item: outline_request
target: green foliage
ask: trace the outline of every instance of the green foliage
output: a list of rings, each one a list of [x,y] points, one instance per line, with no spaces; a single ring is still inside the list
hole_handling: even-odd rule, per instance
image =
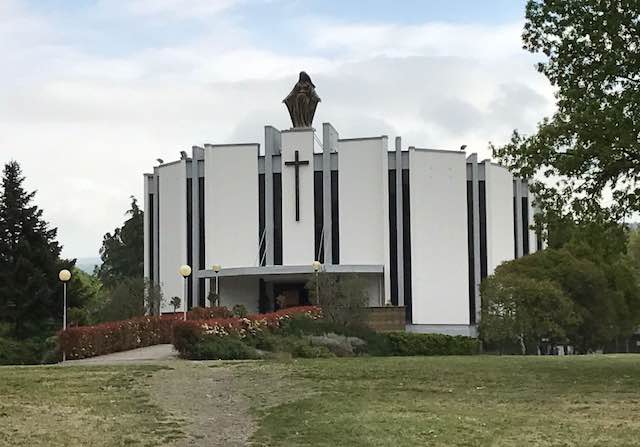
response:
[[[62,307],[61,302],[61,290],[57,275],[60,267],[59,256],[61,248],[55,240],[57,229],[51,228],[43,218],[43,211],[31,203],[36,193],[25,191],[23,187],[24,177],[17,162],[11,161],[4,166],[2,181],[2,190],[0,196],[0,322],[12,324],[11,336],[23,339],[42,333],[61,320]]]
[[[116,321],[144,315],[148,313],[152,315],[158,315],[160,306],[163,300],[162,292],[159,286],[141,278],[123,278],[115,285],[113,289],[104,288],[101,292],[103,295],[104,305],[100,311],[99,316],[99,321]]]
[[[233,316],[240,318],[245,318],[248,314],[248,312],[245,306],[241,304],[237,304],[233,306],[232,311]]]
[[[549,249],[500,265],[482,287],[483,315],[487,315],[487,321],[481,327],[482,334],[488,336],[487,341],[508,340],[519,340],[522,333],[529,339],[544,337],[554,338],[558,341],[565,338],[583,352],[602,348],[606,343],[617,337],[629,337],[640,320],[640,291],[638,287],[637,272],[633,270],[631,261],[625,256],[620,255],[610,263],[594,255],[587,245],[569,245],[561,249]],[[566,299],[570,299],[571,307],[567,305]],[[505,316],[507,311],[516,313]]]
[[[445,355],[470,355],[478,353],[479,348],[477,339],[461,336],[452,336],[441,334],[422,334],[402,332],[392,332],[384,335],[389,341],[392,355],[403,356],[422,356]]]
[[[179,296],[175,296],[171,298],[170,303],[170,305],[174,308],[174,314],[181,305],[181,299]]]
[[[355,274],[339,274],[322,272],[316,275],[307,283],[306,288],[308,289],[311,302],[320,306],[326,319],[332,322],[342,325],[360,325],[365,319],[365,313],[364,309],[368,301],[366,290],[366,284],[362,278]]]
[[[622,216],[640,210],[640,195],[637,191],[637,183],[640,172],[640,118],[640,61],[637,56],[640,40],[637,18],[640,14],[640,2],[621,0],[602,1],[595,0],[528,0],[523,38],[525,50],[545,57],[538,67],[556,89],[557,110],[553,116],[542,121],[534,135],[526,137],[515,131],[510,143],[502,147],[493,147],[494,154],[501,162],[520,175],[528,178],[541,171],[544,175],[559,177],[558,188],[562,195],[568,195],[573,206],[583,211],[599,207],[603,191],[613,190],[612,214]]]
[[[187,358],[194,360],[230,360],[257,359],[259,356],[256,350],[236,337],[206,337],[193,345],[190,351],[186,354]]]
[[[122,227],[116,228],[112,234],[108,233],[104,235],[102,246],[100,250],[100,255],[103,262],[99,268],[97,274],[100,279],[108,288],[115,288],[119,282],[126,278],[143,278],[144,260],[143,250],[144,244],[144,220],[143,211],[139,208],[136,198],[131,196],[131,208],[126,214],[130,216],[124,223]]]
[[[502,350],[505,344],[518,343],[522,354],[526,354],[527,343],[537,345],[544,338],[558,342],[565,342],[568,328],[575,326],[578,321],[573,304],[557,284],[549,280],[531,278],[516,274],[504,273],[493,275],[483,282],[481,290],[482,296],[482,316],[480,324],[480,334],[486,343],[500,345]]]

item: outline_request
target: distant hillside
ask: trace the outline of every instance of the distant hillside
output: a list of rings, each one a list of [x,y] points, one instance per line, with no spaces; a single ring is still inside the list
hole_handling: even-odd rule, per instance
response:
[[[103,261],[98,257],[89,257],[85,258],[77,258],[76,267],[77,267],[87,273],[92,274],[95,267],[101,265]]]

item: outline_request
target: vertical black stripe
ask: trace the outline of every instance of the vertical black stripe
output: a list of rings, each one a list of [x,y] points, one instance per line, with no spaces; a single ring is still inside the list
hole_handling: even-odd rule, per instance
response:
[[[480,276],[482,280],[487,277],[487,243],[486,220],[486,184],[484,180],[479,180],[479,206],[480,240]]]
[[[388,202],[389,216],[389,232],[390,254],[390,283],[391,301],[392,305],[397,306],[398,304],[398,274],[397,251],[397,231],[396,198],[396,170],[389,170],[388,173],[389,204]]]
[[[410,212],[410,174],[409,169],[402,169],[403,206],[403,241],[404,289],[406,321],[412,323],[412,294],[411,271],[411,235]]]
[[[331,186],[332,204],[331,208],[332,216],[331,215],[332,223],[332,263],[335,264],[339,264],[340,259],[339,230],[339,202],[338,179],[338,170],[334,171],[331,171]]]
[[[266,247],[266,235],[263,235],[265,228],[265,224],[266,220],[265,215],[265,174],[258,174],[259,198],[259,226],[258,230],[259,252],[259,265],[264,266],[266,263],[266,259],[265,255]]]
[[[186,218],[187,222],[187,264],[192,267],[192,274],[187,279],[187,300],[186,306],[189,311],[192,307],[193,289],[192,290],[193,282],[193,271],[195,271],[195,266],[193,262],[193,218],[193,204],[192,200],[193,196],[193,183],[191,178],[188,178],[186,182],[186,192],[187,214]]]
[[[154,194],[150,193],[148,195],[148,202],[149,206],[147,211],[148,215],[148,226],[147,231],[149,235],[149,267],[150,265],[149,274],[149,280],[153,283],[155,274],[154,269],[155,240],[154,227],[155,214],[154,199]]]
[[[528,255],[530,251],[529,242],[529,218],[528,201],[528,197],[521,197],[522,209],[522,239],[523,255]]]
[[[325,258],[324,251],[321,247],[323,244],[321,244],[323,224],[323,171],[314,171],[314,250],[314,259],[316,259],[323,263]]]
[[[474,237],[473,200],[473,180],[467,180],[467,215],[468,237],[468,270],[469,306],[470,323],[475,325],[476,321],[475,294],[475,266],[474,243]]]
[[[514,195],[513,200],[513,229],[514,251],[514,259],[518,259],[518,248],[517,250],[519,243],[517,233],[518,222],[517,215],[517,206],[516,198]]]
[[[206,269],[205,236],[205,181],[204,177],[199,177],[198,182],[199,196],[198,194],[199,203],[198,208],[199,230],[198,240],[199,246],[199,259],[198,261],[200,269]],[[199,282],[198,302],[200,307],[206,307],[205,286],[205,279],[200,277]]]
[[[283,250],[282,245],[282,184],[281,173],[273,173],[273,196],[274,218],[274,265],[282,265]]]

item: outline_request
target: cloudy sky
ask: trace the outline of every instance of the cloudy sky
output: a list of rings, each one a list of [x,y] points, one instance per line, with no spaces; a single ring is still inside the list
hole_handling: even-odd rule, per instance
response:
[[[44,209],[46,219],[59,228],[59,239],[66,257],[96,256],[104,233],[121,224],[131,196],[142,197],[142,173],[151,171],[156,159],[177,160],[180,151],[203,143],[262,142],[265,123],[286,129],[291,125],[282,101],[303,69],[310,73],[322,99],[314,122],[330,121],[344,138],[378,135],[403,136],[403,146],[456,149],[465,144],[486,158],[488,142],[505,142],[514,127],[526,132],[553,109],[552,91],[546,80],[533,69],[537,58],[521,49],[520,35],[524,16],[524,0],[429,0],[377,0],[357,1],[319,0],[0,0],[0,162],[19,161],[27,178],[26,187],[37,190],[36,203]]]

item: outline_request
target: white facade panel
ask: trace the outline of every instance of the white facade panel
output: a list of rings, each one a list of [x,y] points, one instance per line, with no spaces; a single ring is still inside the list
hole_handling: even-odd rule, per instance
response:
[[[245,306],[249,314],[254,314],[259,312],[259,279],[254,277],[224,277],[219,279],[220,304],[232,310],[234,305],[240,304]]]
[[[340,263],[348,265],[369,264],[384,265],[384,296],[390,301],[389,206],[388,191],[388,141],[386,137],[371,139],[343,140],[338,142],[339,170],[338,183],[339,199]]]
[[[313,129],[303,130],[283,131],[281,135],[282,173],[282,237],[283,265],[310,265],[316,258],[314,236],[314,168],[313,163],[314,133]],[[308,165],[299,166],[299,220],[296,221],[295,199],[296,195],[295,167],[284,164],[295,160],[295,151],[298,151],[299,161],[308,161]]]
[[[183,310],[185,304],[184,289],[184,281],[178,272],[180,266],[187,263],[187,226],[186,187],[186,162],[183,160],[167,165],[158,168],[159,190],[159,281],[161,286],[164,300],[162,307],[163,312],[173,311],[173,307],[169,303],[172,297],[177,296],[181,298],[181,306],[178,310]]]
[[[487,274],[491,276],[497,266],[505,261],[514,259],[515,246],[514,235],[513,177],[507,169],[485,161],[486,217],[487,261]]]
[[[411,148],[409,154],[410,178],[411,271],[412,281],[412,306],[413,324],[469,324],[467,222],[466,181],[466,162],[464,153],[420,150]]]
[[[258,180],[258,145],[250,144],[246,145],[218,146],[206,146],[204,164],[205,182],[205,257],[208,268],[215,264],[220,264],[223,268],[257,266],[258,257],[259,203]]]

